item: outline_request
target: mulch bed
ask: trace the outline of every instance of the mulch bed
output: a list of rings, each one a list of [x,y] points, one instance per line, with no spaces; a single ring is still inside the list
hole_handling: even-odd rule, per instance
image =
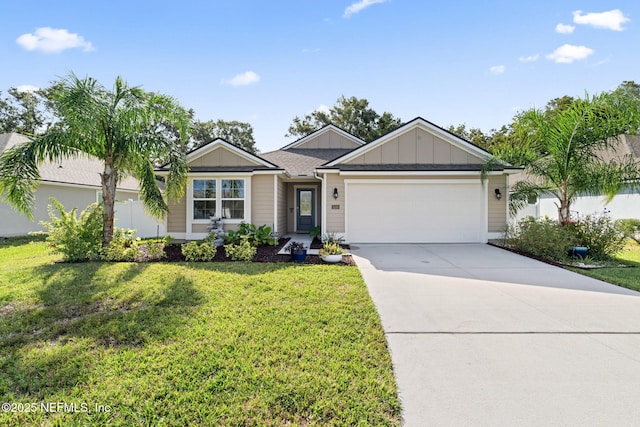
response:
[[[252,261],[255,262],[275,262],[292,263],[290,254],[278,255],[278,253],[288,242],[289,238],[280,238],[276,246],[258,246],[257,252]],[[181,252],[181,244],[170,244],[165,247],[165,252],[167,256],[161,261],[168,262],[184,262],[185,259]],[[216,255],[212,262],[233,262],[225,253],[224,247],[218,247]],[[326,264],[316,255],[308,255],[305,260],[304,264]],[[356,265],[353,259],[350,255],[345,255],[342,262],[336,265],[347,265],[354,266]],[[315,248],[312,243],[311,248]],[[318,248],[322,248],[321,243]]]

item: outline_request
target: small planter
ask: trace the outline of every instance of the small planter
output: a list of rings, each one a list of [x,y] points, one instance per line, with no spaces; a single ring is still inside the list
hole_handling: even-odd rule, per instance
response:
[[[321,258],[324,262],[331,263],[337,263],[342,261],[342,254],[333,254],[329,255],[327,254],[323,254],[322,256],[321,254]]]
[[[569,250],[569,255],[573,257],[577,257],[578,258],[583,259],[587,256],[588,248],[586,247],[578,246],[574,246],[576,247],[571,247]]]
[[[298,263],[303,263],[306,259],[307,255],[307,251],[306,249],[304,250],[292,251],[291,253],[291,257],[292,261]]]

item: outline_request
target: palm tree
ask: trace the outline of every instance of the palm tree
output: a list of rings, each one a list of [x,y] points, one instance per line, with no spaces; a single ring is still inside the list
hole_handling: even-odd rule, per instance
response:
[[[114,227],[114,206],[117,183],[126,176],[135,176],[140,184],[140,193],[146,210],[152,215],[159,218],[163,217],[168,208],[156,180],[153,160],[161,158],[171,165],[165,188],[168,198],[181,197],[184,192],[187,170],[182,144],[186,141],[185,131],[188,121],[187,113],[177,102],[168,96],[143,91],[140,87],[131,87],[118,76],[112,90],[108,90],[91,77],[81,79],[71,74],[55,84],[52,91],[52,105],[60,121],[45,134],[5,152],[0,158],[0,195],[19,211],[33,219],[31,211],[34,201],[34,192],[39,182],[38,166],[45,161],[57,161],[65,157],[85,155],[92,156],[103,161],[104,167],[101,176],[103,199],[103,246],[107,246],[112,239]]]
[[[516,132],[522,136],[518,144],[505,151],[494,154],[508,161],[515,158],[522,159],[527,179],[514,184],[511,195],[512,208],[519,209],[533,196],[538,197],[545,193],[556,196],[560,223],[566,223],[570,218],[570,206],[578,195],[606,195],[610,201],[626,183],[636,183],[640,176],[638,166],[630,156],[611,158],[620,142],[619,135],[637,130],[639,113],[637,105],[613,94],[605,93],[591,97],[586,95],[584,99],[577,99],[551,113],[534,109],[524,112],[516,118]]]

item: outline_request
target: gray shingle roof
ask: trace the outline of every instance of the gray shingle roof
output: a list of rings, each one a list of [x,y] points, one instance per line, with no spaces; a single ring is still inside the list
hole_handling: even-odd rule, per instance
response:
[[[101,181],[100,174],[103,169],[102,161],[85,156],[66,158],[57,163],[45,162],[38,168],[42,182],[48,182],[72,184],[96,187],[101,187]],[[0,154],[7,150],[30,139],[26,136],[16,133],[9,133],[7,134],[0,134]],[[120,182],[117,188],[121,190],[129,190],[138,191],[139,187],[138,182],[134,177],[127,177]]]
[[[300,175],[311,176],[316,168],[353,150],[350,149],[299,149],[293,148],[286,150],[279,150],[267,153],[261,154],[261,157],[285,169],[292,176]]]

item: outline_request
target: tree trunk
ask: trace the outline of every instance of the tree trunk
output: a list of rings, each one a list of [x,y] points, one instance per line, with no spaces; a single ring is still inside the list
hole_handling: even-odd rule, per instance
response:
[[[559,200],[560,204],[559,209],[559,220],[561,224],[566,225],[570,220],[570,202],[568,196],[567,186],[566,183],[563,183],[560,188],[560,196]]]
[[[113,160],[110,156],[105,159],[105,166],[104,171],[101,175],[102,180],[103,200],[103,238],[102,243],[103,247],[107,247],[113,238],[114,226],[114,210],[116,190],[118,177],[117,172],[114,168]]]

